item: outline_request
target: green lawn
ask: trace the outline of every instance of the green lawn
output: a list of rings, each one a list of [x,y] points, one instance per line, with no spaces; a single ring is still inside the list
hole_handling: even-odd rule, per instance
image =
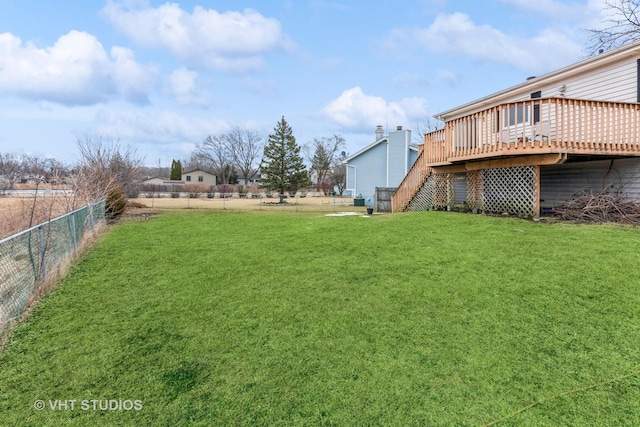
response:
[[[213,212],[169,212],[148,220],[119,224],[73,268],[67,280],[51,294],[15,332],[0,358],[0,425],[130,425],[141,426],[212,425],[317,425],[478,426],[500,420],[499,426],[577,425],[602,426],[640,425],[640,229],[628,227],[544,224],[512,219],[437,212],[361,217],[327,217],[320,214]],[[130,405],[137,399],[141,410],[101,410],[90,400],[114,400],[116,405]],[[51,410],[55,400],[77,400],[73,410]],[[44,411],[33,408],[39,398],[46,404]]]

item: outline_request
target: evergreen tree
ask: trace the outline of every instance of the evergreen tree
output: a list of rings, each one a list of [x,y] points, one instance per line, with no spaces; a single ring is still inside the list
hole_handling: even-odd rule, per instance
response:
[[[291,128],[283,116],[274,129],[274,133],[269,136],[267,144],[264,149],[264,155],[261,169],[262,173],[261,183],[263,187],[273,190],[278,190],[281,194],[285,192],[294,192],[301,188],[311,185],[303,160],[300,154],[301,147],[297,145],[295,137],[293,136]]]
[[[170,179],[173,180],[181,180],[182,174],[182,168],[181,161],[179,160],[173,160],[172,162],[170,175]]]

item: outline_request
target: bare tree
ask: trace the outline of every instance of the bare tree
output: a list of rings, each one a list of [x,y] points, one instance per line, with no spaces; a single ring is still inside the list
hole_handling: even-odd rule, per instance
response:
[[[606,9],[607,17],[604,23],[604,27],[599,29],[591,29],[587,30],[590,34],[589,43],[587,49],[589,56],[595,55],[604,51],[610,50],[638,40],[640,40],[640,0],[609,0],[604,3]]]
[[[42,158],[25,154],[21,156],[21,161],[23,173],[29,175],[37,181],[50,183],[53,181],[59,181],[61,177],[68,173],[69,169],[66,165],[54,158]]]
[[[198,151],[194,151],[188,159],[182,160],[182,164],[185,171],[191,171],[199,169],[216,175],[216,172],[213,168],[211,163]]]
[[[221,184],[228,184],[233,174],[233,156],[227,133],[213,136],[208,136],[198,148],[197,155],[202,157],[206,162],[210,164],[216,176],[221,182]]]
[[[258,173],[264,149],[264,144],[261,138],[256,131],[249,129],[243,129],[236,127],[226,134],[228,141],[234,164],[244,180],[245,185],[249,184],[249,180]]]
[[[312,171],[316,176],[317,189],[327,185],[326,178],[333,165],[335,165],[337,156],[345,146],[345,139],[340,135],[335,134],[331,137],[326,137],[316,138],[309,144],[305,145],[303,149],[308,160],[311,166]]]
[[[22,163],[20,159],[17,155],[9,153],[0,153],[0,192],[4,193],[7,190],[12,190],[19,179],[22,172]]]
[[[106,200],[106,210],[108,215],[115,217],[123,211],[127,196],[135,192],[142,177],[142,168],[144,159],[140,157],[136,149],[128,145],[123,147],[118,140],[105,139],[99,136],[91,136],[85,135],[76,139],[76,144],[80,154],[80,160],[75,172],[73,186],[76,194],[81,203],[97,201],[102,199]]]
[[[413,139],[414,143],[419,144],[424,144],[424,135],[433,132],[437,130],[443,129],[445,123],[435,118],[435,117],[429,115],[425,115],[424,122],[416,124],[413,134]]]
[[[336,158],[333,167],[332,165],[333,171],[331,175],[331,181],[332,185],[336,188],[339,195],[342,196],[346,188],[346,165],[344,162],[348,155],[346,152],[342,151],[340,155]]]

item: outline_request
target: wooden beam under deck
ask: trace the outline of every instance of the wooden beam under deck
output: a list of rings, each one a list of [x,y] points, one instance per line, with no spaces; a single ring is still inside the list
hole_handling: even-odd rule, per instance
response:
[[[469,171],[525,166],[538,166],[560,164],[565,162],[567,158],[567,154],[563,153],[556,153],[554,154],[546,154],[522,156],[472,162],[467,162],[463,164],[459,164],[433,167],[432,169],[434,174],[463,173]]]

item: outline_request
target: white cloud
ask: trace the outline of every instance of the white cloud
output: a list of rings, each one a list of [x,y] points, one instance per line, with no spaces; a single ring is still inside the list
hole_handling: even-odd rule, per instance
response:
[[[167,84],[167,91],[176,98],[177,102],[184,105],[207,106],[209,102],[206,96],[197,90],[196,85],[197,73],[186,68],[184,67],[176,70],[169,76]]]
[[[127,9],[117,2],[109,1],[102,12],[115,27],[139,45],[166,49],[175,57],[210,68],[237,71],[246,71],[262,67],[265,54],[275,51],[290,48],[292,44],[287,36],[283,34],[280,23],[275,19],[265,17],[253,9],[246,9],[241,12],[230,11],[221,13],[215,10],[196,6],[191,14],[175,3],[167,3],[156,8]]]
[[[544,29],[532,38],[524,38],[508,34],[488,25],[476,25],[465,13],[456,13],[449,15],[440,15],[428,28],[398,29],[392,31],[384,43],[385,49],[391,52],[411,48],[417,44],[431,51],[442,54],[477,60],[503,63],[530,73],[539,73],[562,67],[581,57],[582,47],[565,35],[552,29]]]
[[[142,103],[146,101],[154,73],[152,69],[136,64],[132,51],[119,47],[114,47],[108,55],[95,36],[74,30],[60,37],[52,47],[40,48],[29,42],[23,43],[21,39],[9,33],[0,34],[0,94],[9,95],[30,99],[43,100],[73,105],[86,105],[103,102],[113,97],[124,97],[134,102]]]
[[[369,132],[377,125],[384,123],[389,123],[393,126],[404,125],[424,116],[430,110],[425,100],[421,98],[405,98],[398,102],[388,102],[381,97],[366,95],[359,86],[344,91],[337,99],[332,101],[324,107],[323,114],[336,124],[346,130],[353,130]]]

